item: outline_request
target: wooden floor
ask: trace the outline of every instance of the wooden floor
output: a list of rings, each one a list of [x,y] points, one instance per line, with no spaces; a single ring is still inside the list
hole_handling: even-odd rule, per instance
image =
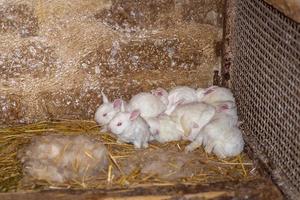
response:
[[[148,185],[125,189],[113,189],[81,190],[55,190],[31,191],[12,193],[0,193],[0,200],[48,200],[52,199],[59,200],[79,200],[83,199],[94,200],[102,199],[109,200],[118,199],[127,200],[138,200],[142,199],[147,200],[157,200],[162,199],[179,200],[201,200],[205,199],[216,200],[243,199],[264,200],[281,200],[283,198],[280,192],[270,180],[262,178],[253,180],[240,182],[222,182],[206,185],[175,185],[170,186],[166,185],[162,186],[154,186]]]

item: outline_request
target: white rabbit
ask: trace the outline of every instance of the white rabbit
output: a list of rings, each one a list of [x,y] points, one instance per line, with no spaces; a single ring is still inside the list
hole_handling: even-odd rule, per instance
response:
[[[166,108],[166,106],[160,99],[160,98],[150,93],[149,93],[142,92],[138,94],[134,96],[133,96],[128,105],[128,111],[140,110],[140,116],[144,118],[155,117],[164,112]]]
[[[218,139],[213,140],[212,138],[205,147],[206,152],[211,153],[212,150],[214,154],[220,158],[223,158],[235,156],[239,154],[243,151],[244,146],[244,142],[241,131],[236,127],[232,127],[234,128],[224,130],[222,137],[218,137]]]
[[[151,118],[144,118],[148,125],[149,125],[149,129],[150,133],[149,141],[151,141],[155,140],[155,136],[158,134],[159,134],[160,123],[159,122],[158,117],[153,117]]]
[[[197,89],[197,93],[198,101],[199,101],[211,104],[218,101],[230,101],[235,102],[235,100],[231,91],[227,88],[215,86],[211,86],[211,87],[204,89],[201,88]]]
[[[175,108],[175,110],[171,113],[171,117],[175,122],[179,126],[180,130],[184,132],[184,139],[188,139],[188,140],[192,141],[196,138],[200,131],[213,117],[215,113],[215,109],[214,106],[204,103],[199,102],[195,102],[193,103],[192,103],[181,105]]]
[[[160,87],[156,88],[158,89],[152,90],[151,89],[151,94],[152,94],[160,98],[161,101],[166,105],[168,105],[169,101],[168,100],[168,92],[164,89]]]
[[[213,151],[218,157],[223,158],[238,155],[243,149],[244,143],[241,132],[237,127],[237,117],[234,113],[236,108],[228,106],[231,102],[223,102],[223,104],[219,104],[219,107],[217,107],[217,112],[213,118],[200,132],[193,142],[186,147],[185,151],[190,152],[197,148],[203,144],[205,147],[206,152],[210,153]]]
[[[183,131],[182,131],[179,129],[177,124],[172,120],[170,116],[166,115],[160,115],[160,116],[153,118],[146,119],[146,120],[150,127],[151,136],[152,136],[154,140],[156,140],[161,143],[173,141],[177,141],[182,139],[183,135]]]
[[[197,100],[197,94],[195,89],[185,86],[179,86],[174,88],[169,92],[168,99],[168,103],[167,108],[165,112],[166,114],[170,115],[176,107],[177,106],[180,104],[185,104],[198,101]]]
[[[223,115],[231,118],[230,124],[227,125],[231,126],[235,126],[239,123],[238,122],[237,110],[235,102],[231,101],[220,101],[212,103],[213,107],[214,105],[216,109],[216,116],[214,118],[218,117],[219,118]]]
[[[130,112],[126,111],[122,103],[121,109],[121,113],[120,111],[110,122],[109,125],[109,129],[110,131],[118,136],[118,142],[122,142],[133,143],[135,148],[147,148],[150,135],[149,125],[147,123],[143,118],[139,116],[140,112],[136,110]]]
[[[107,126],[114,116],[119,112],[120,112],[121,105],[122,103],[124,104],[126,103],[122,101],[124,100],[118,99],[114,100],[114,102],[110,103],[106,95],[102,92],[103,104],[98,107],[95,114],[95,120],[98,124],[102,126],[101,132],[102,130],[103,132],[107,131]]]

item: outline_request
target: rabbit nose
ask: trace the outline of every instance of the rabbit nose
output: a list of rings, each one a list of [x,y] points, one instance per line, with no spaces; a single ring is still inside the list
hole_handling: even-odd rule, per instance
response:
[[[107,130],[110,131],[111,131],[110,127],[108,125]]]

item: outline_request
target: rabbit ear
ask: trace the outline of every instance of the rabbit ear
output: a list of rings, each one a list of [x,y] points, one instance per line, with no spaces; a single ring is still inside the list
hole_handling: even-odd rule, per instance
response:
[[[235,103],[230,101],[226,101],[228,102],[225,102],[217,106],[217,111],[221,112],[224,111],[232,109],[235,109],[236,107]]]
[[[140,111],[139,110],[135,110],[131,112],[130,115],[130,119],[131,121],[136,119],[140,114]]]
[[[211,93],[215,91],[218,87],[219,86],[212,86],[208,88],[207,88],[204,93],[204,95],[210,94]]]
[[[103,102],[104,103],[109,103],[109,101],[107,97],[104,93],[103,90],[101,91]]]
[[[159,87],[159,88],[156,89],[151,91],[152,94],[156,96],[163,96],[168,94],[168,92],[164,89]]]
[[[177,106],[183,103],[184,103],[184,99],[181,99],[175,102],[175,106]]]
[[[165,113],[165,114],[169,115],[174,111],[176,107],[184,102],[184,101],[185,100],[181,99],[179,100],[172,105],[170,106],[168,105],[166,110]]]
[[[125,106],[123,102],[121,100],[121,112],[125,112]]]
[[[117,99],[115,100],[114,100],[113,104],[113,108],[116,109],[120,109],[122,105],[122,100],[121,99]]]
[[[156,95],[156,89],[155,91],[154,89],[150,91],[152,93],[150,94]]]
[[[220,110],[222,110],[220,111],[227,110],[229,109],[229,105],[227,104],[223,104],[220,106]]]

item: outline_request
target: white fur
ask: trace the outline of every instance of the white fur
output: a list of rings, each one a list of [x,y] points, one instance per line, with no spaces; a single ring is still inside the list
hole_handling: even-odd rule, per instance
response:
[[[186,152],[192,151],[197,148],[203,144],[207,153],[211,153],[211,152],[215,153],[218,157],[222,158],[234,156],[238,155],[243,149],[244,143],[241,132],[237,127],[237,120],[236,109],[234,106],[228,109],[222,109],[218,111],[210,122],[201,130],[199,134],[191,144],[186,147]],[[226,105],[230,104],[228,102],[224,102],[219,104],[219,106]]]
[[[110,129],[112,133],[116,134],[118,138],[118,142],[120,142],[133,143],[135,148],[147,148],[150,135],[150,132],[149,127],[145,120],[139,116],[133,119],[131,119],[132,113],[123,111],[121,112],[120,112],[113,118],[109,124],[109,129]]]
[[[160,123],[158,117],[153,117],[149,118],[144,118],[148,125],[149,125],[149,129],[150,133],[149,141],[151,141],[155,140],[155,137],[154,136],[158,134],[159,134],[160,128]]]
[[[214,140],[211,142],[211,146],[205,146],[206,150],[208,153],[212,148],[213,153],[219,157],[222,158],[230,157],[235,156],[239,154],[243,151],[244,146],[244,142],[241,131],[236,127],[234,127],[223,131],[223,137],[219,137],[218,139]]]
[[[176,123],[180,128],[181,131],[183,131],[185,136],[187,140],[193,141],[197,136],[202,128],[211,120],[215,113],[215,108],[212,106],[208,104],[204,103],[190,103],[188,104],[180,105],[172,112],[171,117]]]
[[[228,125],[231,126],[236,126],[238,122],[237,108],[235,102],[231,101],[220,101],[210,104],[213,105],[216,109],[216,111],[218,115],[216,115],[217,118],[219,114],[220,115],[224,115],[225,113],[228,117],[232,118],[231,123],[233,123]]]
[[[102,131],[107,131],[107,126],[114,116],[119,112],[120,112],[120,106],[116,106],[115,103],[116,101],[120,100],[120,99],[113,101],[115,102],[110,102],[104,93],[102,91],[103,103],[103,104],[98,107],[95,113],[95,120],[98,124],[102,126]],[[123,104],[126,104],[124,103],[126,102],[122,101]]]
[[[166,106],[160,99],[160,98],[150,93],[147,93],[143,92],[133,96],[128,105],[128,109],[129,111],[138,110],[141,112],[141,116],[144,118],[151,117],[155,117],[164,112],[166,108]]]
[[[215,86],[211,86],[211,87],[204,89],[201,88],[197,89],[197,93],[198,101],[199,101],[211,104],[215,102],[222,101],[230,101],[235,102],[235,100],[231,91],[227,88]]]
[[[183,131],[179,129],[177,124],[167,115],[160,115],[159,117],[147,119],[146,120],[150,127],[150,129],[153,139],[154,139],[161,143],[173,141],[177,141],[182,139],[183,135]]]
[[[168,105],[169,101],[168,100],[168,92],[164,89],[160,87],[154,90],[151,90],[151,94],[155,95],[155,96],[159,97],[160,100],[166,105]]]
[[[195,89],[185,86],[174,87],[169,93],[168,98],[168,103],[167,108],[165,112],[166,114],[170,115],[179,103],[181,104],[185,104],[198,101],[197,100],[197,94]]]

